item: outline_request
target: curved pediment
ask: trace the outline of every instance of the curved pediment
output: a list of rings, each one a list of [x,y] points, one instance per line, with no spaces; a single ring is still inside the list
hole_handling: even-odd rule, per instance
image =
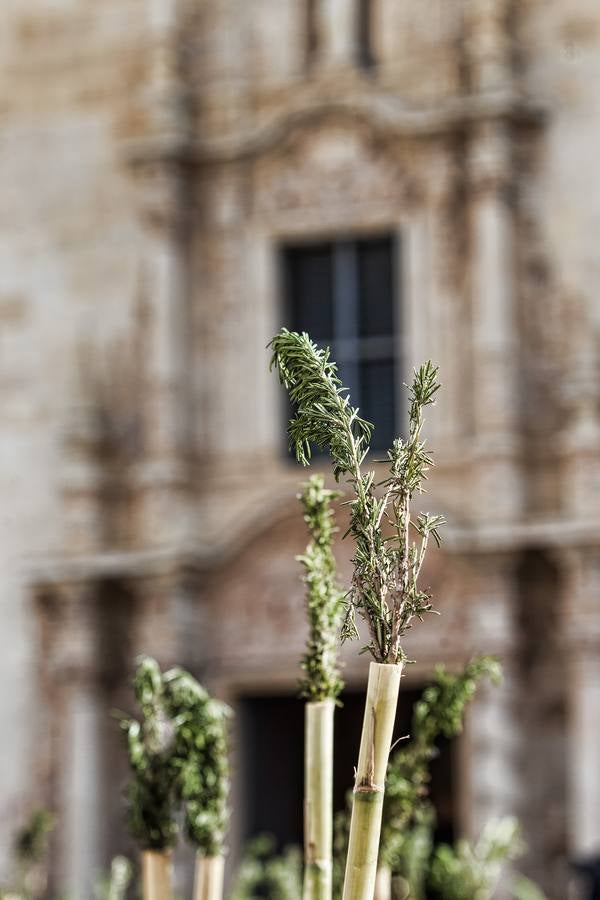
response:
[[[547,110],[539,104],[510,90],[504,90],[455,97],[429,106],[410,105],[397,95],[379,91],[352,92],[348,97],[297,96],[293,103],[275,110],[258,121],[240,135],[198,141],[195,145],[195,155],[199,162],[223,162],[257,157],[276,149],[304,130],[311,130],[325,122],[340,121],[352,122],[369,130],[378,141],[415,140],[448,134],[463,128],[471,122],[497,118],[524,121],[530,124],[540,124],[545,120]]]
[[[293,228],[293,220],[300,211],[302,228],[345,228],[347,223],[356,219],[355,210],[360,208],[361,220],[366,221],[370,209],[378,209],[390,223],[397,220],[399,211],[411,207],[422,192],[421,156],[412,152],[413,145],[405,142],[392,142],[382,137],[382,130],[374,125],[372,117],[356,111],[334,107],[322,107],[310,116],[288,120],[277,141],[269,142],[252,161],[251,170],[253,206],[252,213],[259,218]]]

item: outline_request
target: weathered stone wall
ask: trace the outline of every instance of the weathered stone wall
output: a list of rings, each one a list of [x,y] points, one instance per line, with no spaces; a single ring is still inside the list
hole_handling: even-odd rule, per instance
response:
[[[16,3],[6,0],[0,14],[0,178],[2,202],[0,217],[0,402],[0,489],[2,512],[0,519],[0,628],[3,638],[0,672],[3,688],[0,790],[4,812],[0,835],[0,859],[5,870],[11,837],[33,804],[40,802],[35,724],[41,700],[35,688],[40,648],[36,640],[30,590],[23,583],[24,561],[64,553],[65,514],[60,495],[65,426],[77,382],[90,364],[90,348],[109,344],[128,328],[136,278],[136,245],[130,183],[123,175],[114,146],[124,99],[143,66],[143,29],[139,26],[140,3]]]
[[[600,734],[594,723],[600,605],[594,557],[600,538],[600,457],[596,222],[600,209],[593,182],[600,113],[594,86],[599,63],[600,13],[592,2],[373,0],[368,60],[353,29],[353,0],[315,0],[311,24],[303,0],[84,0],[4,0],[0,17],[0,361],[1,633],[0,683],[11,684],[2,701],[0,864],[7,863],[10,836],[31,802],[56,801],[63,817],[57,838],[55,881],[83,891],[91,869],[110,849],[99,825],[68,854],[104,778],[106,753],[64,773],[60,766],[70,739],[91,748],[110,699],[96,614],[105,591],[134,598],[130,619],[103,622],[108,634],[127,630],[130,650],[152,650],[167,662],[179,657],[234,697],[240,682],[294,684],[303,623],[294,554],[304,542],[292,504],[299,476],[281,455],[280,394],[266,367],[266,342],[282,322],[276,249],[287,238],[389,230],[400,235],[403,250],[402,307],[408,365],[430,355],[440,363],[445,391],[428,430],[440,462],[426,504],[445,511],[450,522],[446,547],[429,574],[444,616],[416,634],[408,649],[421,661],[410,676],[421,680],[439,658],[454,664],[472,650],[496,650],[506,659],[506,688],[481,700],[464,743],[460,818],[472,832],[486,815],[513,809],[523,792],[523,764],[549,742],[551,761],[532,787],[539,802],[551,796],[551,822],[532,838],[531,871],[560,886],[565,852],[597,848]],[[546,590],[554,629],[551,651],[539,652],[536,617],[525,615],[530,591],[542,617]],[[561,686],[547,687],[554,653],[561,655]],[[532,834],[536,815],[522,809]]]

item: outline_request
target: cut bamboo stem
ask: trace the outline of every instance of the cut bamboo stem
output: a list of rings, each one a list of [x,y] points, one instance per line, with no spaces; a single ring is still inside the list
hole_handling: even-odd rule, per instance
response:
[[[355,780],[348,851],[344,881],[343,900],[373,900],[375,889],[382,816],[385,780],[393,732],[402,669],[402,665],[370,663],[366,701],[358,763]]]
[[[333,753],[335,700],[328,699],[318,702],[308,702],[305,706],[305,773],[304,796],[304,877],[303,900],[331,900],[332,890],[332,824],[333,802]]]
[[[390,867],[386,865],[381,865],[377,868],[374,897],[374,900],[392,900],[392,875]]]
[[[224,858],[222,855],[210,856],[205,856],[199,852],[196,856],[195,870],[194,891],[193,896],[194,900],[222,900],[223,896],[224,870]]]
[[[143,900],[172,900],[172,866],[171,853],[167,851],[142,851],[141,858]]]

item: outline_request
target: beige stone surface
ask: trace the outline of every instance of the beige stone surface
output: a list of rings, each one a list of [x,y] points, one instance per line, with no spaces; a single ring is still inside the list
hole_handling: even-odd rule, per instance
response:
[[[134,652],[145,649],[192,666],[234,700],[243,685],[294,687],[303,632],[300,584],[293,557],[304,541],[294,499],[300,474],[283,459],[280,395],[268,371],[265,345],[282,320],[277,250],[285,239],[348,233],[398,233],[403,246],[402,311],[407,368],[430,354],[441,366],[444,389],[428,430],[440,460],[426,503],[449,517],[446,544],[429,574],[444,617],[415,632],[408,651],[420,660],[408,677],[421,682],[439,659],[455,665],[472,651],[497,650],[507,662],[507,686],[479,702],[461,749],[460,822],[471,833],[486,815],[510,810],[522,815],[531,849],[527,864],[555,900],[564,897],[565,855],[600,848],[597,704],[600,598],[595,558],[600,541],[599,198],[595,185],[600,127],[600,9],[592,0],[508,2],[504,0],[371,0],[371,67],[361,68],[349,2],[315,0],[311,35],[302,0],[102,0],[3,0],[0,16],[0,658],[2,749],[0,756],[0,865],[8,866],[11,836],[33,803],[49,802],[61,815],[53,883],[83,891],[95,862],[106,860],[118,827],[79,834],[94,796],[116,798],[103,808],[104,821],[118,822],[118,785],[106,775],[119,750],[109,738],[80,766],[61,767],[70,734],[84,748],[127,677]],[[69,641],[77,648],[91,608],[95,619],[81,684],[64,680]],[[115,634],[125,638],[108,672],[104,663]],[[361,680],[364,669],[347,650],[349,679]],[[69,856],[75,834],[82,842],[76,860]],[[339,553],[347,573],[348,546]]]

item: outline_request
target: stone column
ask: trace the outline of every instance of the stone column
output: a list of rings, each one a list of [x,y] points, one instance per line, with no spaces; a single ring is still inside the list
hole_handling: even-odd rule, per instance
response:
[[[53,660],[54,676],[64,695],[63,709],[64,713],[60,758],[54,761],[58,769],[60,806],[59,862],[61,886],[66,894],[75,897],[91,896],[93,884],[102,868],[103,861],[102,832],[103,804],[101,778],[101,748],[100,736],[102,711],[96,681],[96,651],[94,635],[95,595],[93,587],[83,582],[61,585],[59,589],[62,622]]]
[[[569,794],[569,842],[571,855],[577,857],[600,853],[600,582],[600,554],[595,546],[567,551],[563,557],[566,564],[564,623],[564,631],[568,661],[569,747],[568,770]]]
[[[316,0],[316,20],[317,54],[316,61],[320,68],[328,69],[348,68],[356,64],[358,52],[358,15],[357,0]]]
[[[515,298],[514,226],[509,201],[512,178],[512,139],[509,124],[492,113],[487,117],[483,116],[473,124],[469,138],[468,157],[470,281],[473,337],[473,405],[477,489],[472,491],[477,507],[472,511],[485,510],[486,519],[511,520],[518,516],[521,506],[521,493],[517,439],[519,395]],[[475,0],[469,4],[467,22],[467,42],[472,90],[484,99],[489,90],[511,89],[511,76],[504,20],[506,4],[503,0]]]
[[[518,804],[521,798],[519,771],[519,728],[516,721],[518,690],[515,659],[517,637],[515,623],[515,587],[514,564],[510,555],[490,554],[479,558],[476,563],[477,593],[471,602],[470,615],[471,644],[474,652],[492,654],[500,658],[504,673],[502,686],[482,685],[478,691],[468,713],[463,764],[464,792],[463,827],[471,837],[476,837],[488,820],[510,814],[518,814]]]

